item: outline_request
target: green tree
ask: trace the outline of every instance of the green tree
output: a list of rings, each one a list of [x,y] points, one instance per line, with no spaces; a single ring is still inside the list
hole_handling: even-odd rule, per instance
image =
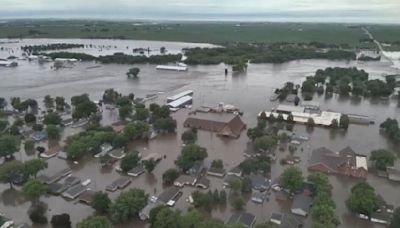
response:
[[[180,176],[180,172],[177,169],[171,168],[164,172],[162,176],[163,182],[164,184],[168,185],[172,185],[176,179]]]
[[[347,115],[343,114],[342,116],[341,114],[339,126],[344,129],[348,129],[349,123],[349,117]]]
[[[139,213],[139,211],[145,207],[147,203],[148,196],[143,190],[139,189],[130,189],[130,190],[123,192],[117,197],[115,201],[111,206],[110,211],[110,215],[111,221],[115,224],[121,224],[125,223],[130,219]]]
[[[42,124],[34,124],[32,127],[33,130],[37,132],[43,131],[44,128]]]
[[[310,118],[308,119],[306,124],[307,128],[313,128],[315,126],[315,122],[313,118]]]
[[[244,179],[243,177],[241,188],[241,192],[244,193],[251,193],[252,189],[252,182],[250,178],[249,177],[245,177]]]
[[[106,217],[100,216],[92,216],[83,220],[77,224],[77,228],[112,228],[112,226]]]
[[[149,110],[145,108],[138,108],[137,107],[135,116],[137,120],[144,121],[149,117]]]
[[[18,140],[15,136],[7,135],[3,135],[1,136],[0,137],[0,157],[6,158],[7,157],[12,155],[19,150],[18,145]]]
[[[78,119],[87,118],[91,115],[97,112],[97,105],[88,98],[90,97],[86,94],[83,94],[79,96],[75,96],[71,98],[71,103],[74,107],[74,112],[73,110],[72,116],[74,119]]]
[[[132,114],[132,106],[130,105],[123,105],[125,106],[121,106],[119,109],[119,117],[123,120],[124,120],[129,116]]]
[[[143,137],[145,133],[146,133],[149,131],[149,127],[146,123],[142,122],[134,122],[136,123],[131,123],[124,127],[124,135],[133,140],[134,139],[138,139]]]
[[[152,113],[161,108],[160,107],[157,103],[152,103],[149,105],[149,109]]]
[[[192,167],[195,161],[199,160],[203,160],[208,156],[207,151],[206,149],[195,144],[190,144],[183,147],[181,153],[175,162],[178,167],[179,167],[184,171],[185,171]]]
[[[396,159],[395,155],[392,152],[382,149],[378,150],[373,150],[371,153],[370,160],[374,163],[375,167],[379,170],[386,171],[386,168],[394,165],[394,160]]]
[[[52,227],[63,228],[71,228],[71,226],[70,215],[65,213],[63,214],[57,214],[52,216],[51,223]]]
[[[295,192],[301,189],[302,185],[303,185],[304,179],[302,172],[298,167],[293,166],[288,168],[281,174],[280,181],[280,183],[283,188],[289,190],[289,192],[293,194]]]
[[[218,160],[213,160],[211,164],[212,169],[213,168],[222,169],[224,167],[223,162],[221,159],[216,159]]]
[[[154,129],[158,131],[162,131],[172,133],[170,132],[175,132],[176,127],[177,125],[176,120],[175,120],[170,117],[166,118],[160,118],[156,120],[153,124]]]
[[[30,153],[34,152],[35,144],[36,143],[32,140],[26,140],[24,144],[24,148],[25,152]]]
[[[234,179],[230,181],[229,184],[229,188],[235,192],[239,192],[237,191],[241,190],[242,186],[242,181],[238,179]]]
[[[186,144],[195,143],[197,140],[197,131],[194,131],[193,129],[190,129],[186,130],[186,131],[182,133],[181,140]]]
[[[226,194],[225,190],[221,190],[219,193],[219,203],[222,204],[226,204],[227,195]]]
[[[25,196],[29,198],[35,203],[39,200],[40,196],[46,193],[46,188],[39,180],[33,179],[31,179],[23,185],[22,191]]]
[[[197,191],[196,191],[192,193],[193,200],[193,204],[195,208],[200,209],[204,211],[211,211],[213,207],[214,203],[213,195],[212,194],[208,194]]]
[[[346,202],[349,209],[354,212],[364,214],[368,216],[369,216],[375,211],[378,209],[378,199],[375,193],[375,192],[374,188],[369,185],[368,183],[364,182],[360,182],[353,186],[349,197]]]
[[[102,214],[106,214],[109,210],[111,203],[112,203],[107,193],[104,193],[100,191],[101,192],[97,192],[93,195],[93,199],[91,205],[96,211],[97,213]]]
[[[128,77],[128,78],[133,77],[133,78],[137,78],[140,71],[140,69],[136,67],[132,68],[131,67],[127,73],[126,73]]]
[[[266,151],[270,149],[277,144],[277,141],[275,137],[269,136],[262,136],[262,137],[255,139],[255,148],[258,150]]]
[[[64,109],[66,105],[64,97],[57,97],[55,98],[56,110],[60,111],[64,111]]]
[[[149,222],[152,228],[153,226],[154,228],[154,224],[156,221],[158,213],[165,208],[168,208],[164,205],[161,205],[157,206],[150,210],[149,215]]]
[[[46,108],[50,108],[54,107],[54,100],[50,95],[46,95],[44,98],[44,103]]]
[[[58,140],[60,137],[60,133],[58,127],[55,125],[51,125],[53,124],[49,125],[48,125],[46,129],[47,131],[48,138],[51,140]]]
[[[333,119],[331,122],[331,127],[335,129],[339,127],[339,125],[337,119]]]
[[[185,228],[180,225],[181,220],[181,216],[179,211],[174,211],[168,208],[164,208],[158,212],[154,223],[152,226],[152,228]]]
[[[117,101],[121,96],[121,94],[116,91],[112,88],[105,90],[103,94],[103,102],[109,104],[113,104],[117,102]]]
[[[59,125],[61,123],[62,119],[60,115],[56,112],[51,112],[44,116],[44,118],[43,123],[47,125]]]
[[[35,115],[31,113],[27,113],[26,115],[25,113],[24,119],[27,124],[37,123],[36,122],[36,117]]]
[[[393,214],[393,216],[389,226],[389,228],[396,228],[400,227],[400,207],[398,208],[396,208]]]
[[[242,197],[234,197],[231,201],[231,203],[232,207],[236,210],[242,210],[246,203],[244,201]]]
[[[48,166],[48,165],[47,161],[40,159],[32,159],[25,162],[24,163],[24,173],[28,176],[35,178],[37,177],[38,172],[47,168]]]
[[[13,181],[16,180],[17,177],[23,173],[23,171],[24,167],[22,162],[16,160],[12,160],[14,161],[6,162],[0,166],[0,182],[7,183],[11,184],[10,185],[10,188],[13,188]]]
[[[123,172],[127,172],[133,168],[137,166],[140,159],[139,160],[138,153],[136,152],[132,152],[128,154],[121,160],[120,166]]]
[[[125,135],[116,135],[112,143],[112,146],[115,148],[120,148],[124,147],[128,144],[129,140]]]
[[[147,160],[143,162],[144,167],[147,171],[147,172],[151,173],[153,171],[157,164],[157,163],[158,162],[153,159],[149,159],[151,160]]]

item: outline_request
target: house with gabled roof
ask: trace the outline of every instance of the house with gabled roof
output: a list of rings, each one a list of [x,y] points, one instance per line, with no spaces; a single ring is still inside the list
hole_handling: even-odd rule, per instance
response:
[[[320,147],[322,148],[315,149],[312,153],[308,168],[311,171],[324,172],[322,173],[330,174],[348,176],[358,178],[366,178],[368,172],[367,161],[366,156],[355,153],[349,146],[336,153],[324,147]]]

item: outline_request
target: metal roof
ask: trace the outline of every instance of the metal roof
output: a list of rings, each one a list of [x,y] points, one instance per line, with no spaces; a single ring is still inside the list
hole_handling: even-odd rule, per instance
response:
[[[186,103],[192,100],[193,98],[190,96],[186,96],[182,97],[167,104],[169,107],[173,108],[177,108]]]

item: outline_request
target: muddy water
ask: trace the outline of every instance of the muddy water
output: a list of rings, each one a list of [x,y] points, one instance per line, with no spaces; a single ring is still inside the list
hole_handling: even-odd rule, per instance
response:
[[[133,49],[142,48],[146,49],[145,55],[155,55],[160,54],[160,48],[165,46],[167,54],[179,54],[183,48],[204,47],[215,47],[211,44],[195,43],[173,42],[155,41],[127,40],[92,39],[0,39],[0,58],[6,58],[10,56],[15,56],[19,57],[22,53],[20,47],[30,45],[42,45],[60,43],[83,44],[85,48],[76,48],[61,50],[62,51],[84,53],[95,56],[106,55],[111,55],[117,52],[134,55],[138,55],[141,53],[133,52]],[[57,52],[57,50],[48,52]],[[148,48],[150,52],[147,51]]]
[[[69,97],[77,94],[88,93],[92,99],[99,99],[106,88],[114,88],[125,94],[132,92],[141,98],[147,94],[156,93],[160,96],[154,101],[163,104],[168,96],[187,89],[194,89],[194,106],[215,105],[221,102],[233,104],[244,111],[243,119],[250,128],[256,124],[256,114],[262,110],[269,110],[278,104],[268,100],[274,89],[287,81],[301,82],[305,76],[313,74],[317,69],[332,66],[350,67],[355,66],[365,69],[374,78],[379,78],[384,74],[400,73],[387,62],[368,63],[316,60],[306,60],[274,65],[268,64],[250,65],[247,73],[243,75],[224,75],[224,65],[212,66],[192,66],[188,72],[179,73],[175,72],[156,71],[154,65],[140,65],[140,78],[136,80],[128,80],[125,75],[129,65],[102,65],[98,68],[90,68],[96,63],[78,63],[70,69],[52,70],[49,63],[41,66],[31,62],[21,62],[18,68],[0,68],[0,97],[20,96],[24,98],[30,97],[40,99],[47,94]],[[321,102],[321,108],[346,113],[362,114],[373,116],[377,124],[368,126],[351,125],[346,133],[317,127],[310,133],[302,126],[295,126],[295,132],[310,136],[310,141],[302,144],[303,152],[299,149],[296,153],[302,160],[299,166],[307,173],[306,169],[312,150],[323,145],[335,151],[350,145],[356,152],[368,155],[372,149],[383,148],[395,149],[379,132],[379,123],[388,117],[397,118],[400,112],[398,103],[394,100],[384,102],[367,99],[346,99],[334,96],[328,99],[316,96],[315,100]],[[180,110],[173,115],[178,121],[177,135],[164,135],[148,142],[133,142],[131,147],[145,155],[152,152],[156,152],[166,156],[155,169],[152,174],[145,174],[133,180],[129,188],[144,188],[148,194],[157,195],[162,192],[161,174],[167,169],[174,166],[174,161],[180,152],[181,146],[180,135],[184,130],[182,124],[190,110]],[[207,148],[210,159],[223,159],[226,169],[232,168],[243,160],[243,151],[248,140],[244,130],[239,139],[232,140],[221,138],[210,132],[199,131],[198,144]],[[49,159],[50,167],[71,166],[73,174],[83,179],[92,178],[91,189],[102,190],[120,175],[113,170],[101,170],[96,159],[90,159],[77,164],[71,164],[57,158]],[[347,210],[344,202],[356,180],[337,177],[330,177],[333,187],[333,196],[337,206],[337,212],[342,222],[341,227],[380,227],[356,218]],[[0,185],[2,192],[0,200],[0,210],[14,218],[16,222],[30,222],[26,212],[31,203],[24,200],[18,191],[8,189],[8,185]],[[48,217],[54,214],[69,213],[74,223],[94,213],[90,207],[65,200],[59,197],[49,196],[40,199],[49,205]],[[400,184],[393,183],[370,174],[367,180],[385,200],[396,206],[400,206],[398,191]],[[279,205],[274,199],[272,193],[270,201],[260,205],[248,202],[246,208],[257,216],[257,223],[267,221],[273,212],[287,212],[290,205]],[[195,189],[183,188],[184,194],[175,207],[184,211],[190,206],[184,199]],[[212,216],[225,220],[230,213],[231,207],[219,208],[212,211]],[[272,165],[272,179],[278,177],[285,168],[278,163]],[[222,189],[222,179],[210,177],[211,183],[211,190]],[[107,123],[116,120],[116,114],[106,112],[102,115]],[[136,221],[126,227],[145,227],[142,223]],[[278,152],[278,160],[287,156],[289,152]],[[113,198],[117,197],[119,192],[109,194]],[[23,151],[19,158],[27,159]],[[310,224],[309,217],[305,223]]]

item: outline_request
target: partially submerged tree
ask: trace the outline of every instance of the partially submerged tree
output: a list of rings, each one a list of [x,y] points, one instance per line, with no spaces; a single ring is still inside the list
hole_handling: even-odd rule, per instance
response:
[[[117,197],[115,201],[111,206],[110,211],[110,215],[111,221],[115,224],[122,224],[127,222],[131,218],[139,213],[141,209],[142,209],[146,206],[147,202],[148,195],[144,191],[140,189],[131,189],[121,193],[118,197]]]
[[[108,221],[107,217],[99,216],[92,216],[83,220],[77,224],[77,228],[112,228],[112,226],[110,222]]]
[[[24,195],[32,200],[33,204],[36,204],[38,201],[41,195],[45,194],[46,192],[46,188],[39,180],[35,179],[30,179],[29,181],[25,183],[22,189],[22,191]]]
[[[280,183],[283,188],[289,190],[290,193],[292,194],[297,191],[301,189],[302,185],[303,185],[304,179],[302,172],[298,167],[292,166],[288,168],[281,174],[280,181]]]
[[[91,205],[96,211],[96,212],[100,214],[104,214],[108,213],[110,207],[112,203],[112,202],[108,196],[108,194],[106,193],[101,192],[97,192],[93,195],[93,199]]]
[[[130,68],[126,74],[128,78],[134,77],[132,78],[137,78],[140,71],[140,69],[136,67],[132,68]]]
[[[378,150],[373,150],[371,153],[370,159],[374,164],[374,165],[377,169],[382,171],[386,171],[386,168],[394,165],[394,162],[396,158],[394,154],[392,152],[382,149]]]
[[[368,183],[364,182],[360,182],[353,186],[349,197],[346,202],[348,207],[351,211],[369,216],[378,209],[378,199],[376,194],[374,188],[369,185]]]
[[[13,181],[14,181],[20,176],[18,175],[22,175],[24,168],[24,166],[22,162],[16,160],[12,160],[14,161],[7,162],[1,165],[0,168],[0,182],[7,183],[11,184],[10,185],[10,188],[13,188]]]

